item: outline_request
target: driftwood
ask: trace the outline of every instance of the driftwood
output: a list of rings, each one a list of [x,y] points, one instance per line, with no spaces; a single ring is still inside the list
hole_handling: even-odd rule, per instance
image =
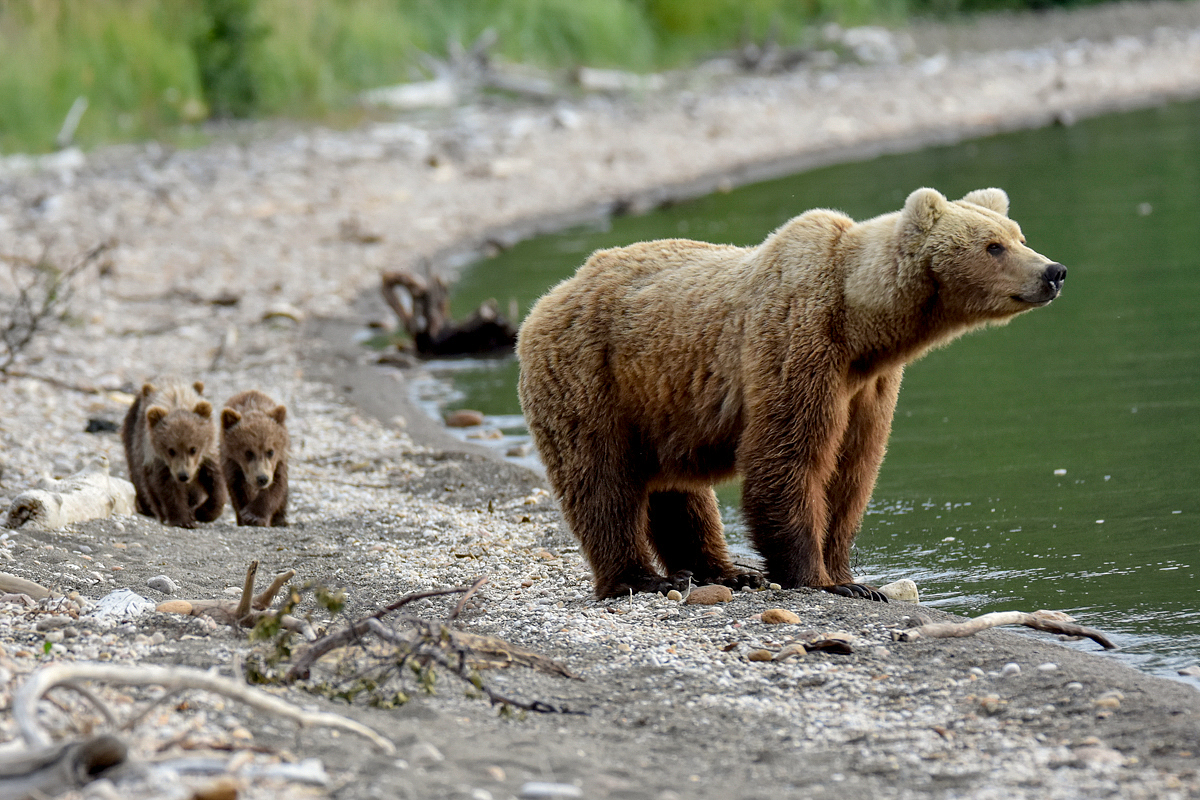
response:
[[[955,638],[969,636],[986,629],[1006,625],[1020,625],[1055,634],[1090,638],[1106,649],[1113,649],[1117,646],[1101,632],[1074,624],[1070,617],[1062,612],[1041,610],[1031,613],[1016,611],[992,612],[964,622],[929,623],[915,628],[896,632],[897,641],[913,641],[919,638]]]
[[[69,791],[81,788],[126,761],[127,753],[126,745],[115,736],[104,734],[79,740],[60,743],[0,755],[0,800],[25,800],[29,798],[54,797]]]
[[[220,676],[214,673],[185,667],[130,666],[78,662],[56,664],[37,670],[13,694],[12,715],[27,745],[33,749],[51,745],[51,738],[37,723],[37,706],[43,695],[60,686],[78,689],[81,681],[95,681],[139,686],[160,685],[171,693],[183,690],[202,690],[219,694],[263,712],[274,714],[293,721],[302,727],[330,727],[356,734],[370,741],[382,753],[393,754],[395,749],[392,743],[372,729],[356,721],[337,714],[305,711],[279,698],[244,684]],[[109,720],[115,717],[94,694],[88,691],[87,695]],[[144,715],[138,715],[122,727],[130,727]]]
[[[17,528],[28,523],[46,529],[58,529],[75,522],[121,514],[127,515],[135,513],[135,489],[130,481],[110,476],[107,458],[101,456],[80,471],[60,481],[44,480],[40,488],[21,493],[11,502],[4,525],[9,528]]]
[[[295,571],[291,570],[278,574],[264,592],[254,595],[254,589],[259,563],[256,559],[250,563],[244,580],[242,593],[237,600],[222,599],[172,600],[158,604],[156,611],[209,618],[219,623],[234,627],[253,628],[265,617],[273,616],[269,607],[282,587],[295,576]],[[308,642],[317,638],[309,622],[284,614],[278,618],[280,625],[288,630],[301,634]]]
[[[402,328],[411,338],[417,353],[427,356],[448,356],[510,352],[515,345],[517,328],[499,312],[494,300],[485,301],[467,320],[453,321],[449,308],[449,287],[441,277],[434,277],[426,280],[409,272],[383,272],[381,286],[383,298],[398,317]],[[396,292],[402,288],[408,295],[407,304]]]
[[[294,660],[293,665],[280,679],[285,683],[309,679],[314,665],[324,656],[337,650],[353,646],[366,648],[372,644],[371,636],[387,647],[377,662],[382,665],[381,676],[372,675],[368,683],[381,686],[389,675],[400,675],[407,663],[423,668],[436,664],[482,693],[492,704],[545,713],[579,713],[538,701],[524,701],[504,696],[492,690],[469,670],[520,666],[563,677],[579,679],[562,665],[537,653],[516,646],[495,637],[472,634],[456,630],[447,624],[457,618],[469,599],[488,580],[485,576],[477,579],[472,585],[410,594],[314,642]],[[453,594],[463,594],[455,608],[444,620],[436,621],[408,615],[397,615],[389,626],[383,622],[384,617],[417,600]],[[363,652],[359,660],[370,662],[372,655]]]
[[[34,600],[41,600],[52,596],[52,592],[45,587],[32,581],[4,572],[0,572],[0,593],[7,594],[27,595]]]

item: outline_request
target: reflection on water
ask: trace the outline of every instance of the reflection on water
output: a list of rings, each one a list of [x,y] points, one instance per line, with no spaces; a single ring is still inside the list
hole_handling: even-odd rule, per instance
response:
[[[1200,662],[1200,505],[1196,488],[1200,456],[1200,104],[1184,104],[813,171],[629,218],[525,242],[471,269],[456,288],[457,314],[489,297],[517,299],[523,309],[598,248],[678,235],[733,244],[756,244],[783,221],[812,206],[836,207],[860,219],[899,208],[912,188],[927,184],[955,197],[984,186],[1004,186],[1031,246],[1070,269],[1063,296],[1048,308],[1024,315],[1008,326],[972,335],[911,365],[906,374],[888,452],[857,546],[857,572],[868,580],[914,579],[927,603],[968,615],[992,610],[1053,608],[1070,612],[1082,623],[1111,633],[1124,649],[1118,657],[1162,675]],[[453,371],[451,406],[479,408],[518,443],[515,361]],[[745,545],[734,518],[729,536]],[[737,506],[735,486],[722,501]]]

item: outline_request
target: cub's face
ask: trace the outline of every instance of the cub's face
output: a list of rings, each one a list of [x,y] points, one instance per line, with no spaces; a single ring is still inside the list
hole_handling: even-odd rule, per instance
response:
[[[152,407],[147,412],[151,444],[157,457],[167,464],[171,475],[180,483],[189,483],[194,480],[203,460],[212,447],[215,434],[208,416],[195,411],[178,410],[168,414],[160,407]],[[208,407],[208,403],[202,403],[198,406]]]
[[[278,466],[285,453],[287,445],[285,434],[281,436],[280,424],[271,418],[261,414],[242,416],[231,409],[225,409],[222,416],[223,433],[222,446],[223,457],[235,461],[246,478],[254,488],[261,490],[271,486]]]

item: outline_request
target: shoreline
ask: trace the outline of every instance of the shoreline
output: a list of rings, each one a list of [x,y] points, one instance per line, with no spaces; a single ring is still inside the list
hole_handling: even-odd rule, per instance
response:
[[[174,597],[214,597],[239,582],[248,559],[350,590],[350,611],[361,613],[409,592],[491,576],[463,626],[549,654],[586,679],[578,683],[510,669],[485,675],[500,690],[586,711],[588,716],[533,715],[512,722],[451,687],[392,711],[334,705],[292,689],[290,699],[348,713],[384,732],[400,746],[400,760],[368,754],[356,742],[319,732],[299,736],[205,698],[188,698],[209,717],[171,708],[131,736],[142,758],[190,727],[261,762],[318,756],[334,779],[312,796],[516,797],[527,780],[569,783],[595,798],[843,796],[849,791],[891,797],[1200,796],[1192,744],[1200,739],[1200,691],[1032,636],[993,631],[965,640],[895,642],[908,617],[950,618],[937,610],[897,603],[882,607],[808,591],[741,593],[725,606],[687,606],[649,595],[601,603],[591,599],[586,567],[539,479],[524,470],[466,451],[409,403],[403,376],[374,366],[348,339],[355,325],[388,317],[374,289],[381,269],[415,268],[426,258],[450,274],[473,252],[507,243],[575,215],[628,211],[861,153],[888,152],[1113,108],[1200,96],[1200,5],[1157,3],[1015,18],[995,17],[913,34],[917,54],[904,63],[769,76],[699,76],[681,90],[639,98],[591,97],[548,106],[472,106],[433,121],[410,119],[348,131],[304,130],[176,153],[153,145],[107,149],[69,171],[0,176],[0,252],[30,254],[50,240],[50,256],[66,261],[96,242],[116,238],[105,276],[79,285],[75,323],[35,340],[21,369],[86,391],[28,377],[0,381],[0,497],[31,488],[42,471],[62,476],[99,454],[121,475],[125,461],[116,435],[82,433],[88,418],[121,419],[131,391],[152,375],[188,366],[216,402],[253,384],[288,405],[293,444],[293,526],[268,530],[236,527],[230,514],[193,532],[165,528],[141,516],[94,520],[58,531],[6,530],[0,568],[80,597],[63,637],[38,624],[62,612],[0,604],[1,703],[24,673],[55,660],[185,663],[232,673],[251,647],[242,633],[156,612],[126,622],[96,619],[89,605],[111,590],[128,587],[158,603],[148,579],[165,573],[180,586]],[[854,652],[757,663],[751,652],[775,652],[812,632],[849,634]],[[245,798],[278,796],[280,784],[239,776]],[[801,626],[766,626],[760,612],[777,606],[799,614]],[[973,51],[975,37],[1000,42],[1009,33],[1024,49]],[[156,786],[133,779],[119,785],[128,798],[155,797]],[[1116,21],[1123,26],[1085,44],[1065,37]],[[249,738],[232,738],[230,714],[244,722]],[[0,739],[16,734],[10,717],[0,723]]]

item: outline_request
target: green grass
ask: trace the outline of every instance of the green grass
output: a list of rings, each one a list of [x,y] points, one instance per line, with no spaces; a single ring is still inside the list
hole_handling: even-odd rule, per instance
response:
[[[421,77],[419,53],[444,56],[450,41],[467,47],[487,28],[499,34],[496,52],[510,60],[555,69],[584,65],[648,71],[690,63],[705,54],[761,38],[771,31],[783,42],[800,42],[811,25],[831,20],[846,24],[898,20],[911,10],[972,10],[980,7],[1075,2],[1079,0],[0,0],[0,152],[50,150],[67,111],[78,96],[90,102],[75,138],[84,148],[105,142],[177,135],[181,127],[214,116],[332,118],[347,111],[361,89]]]

